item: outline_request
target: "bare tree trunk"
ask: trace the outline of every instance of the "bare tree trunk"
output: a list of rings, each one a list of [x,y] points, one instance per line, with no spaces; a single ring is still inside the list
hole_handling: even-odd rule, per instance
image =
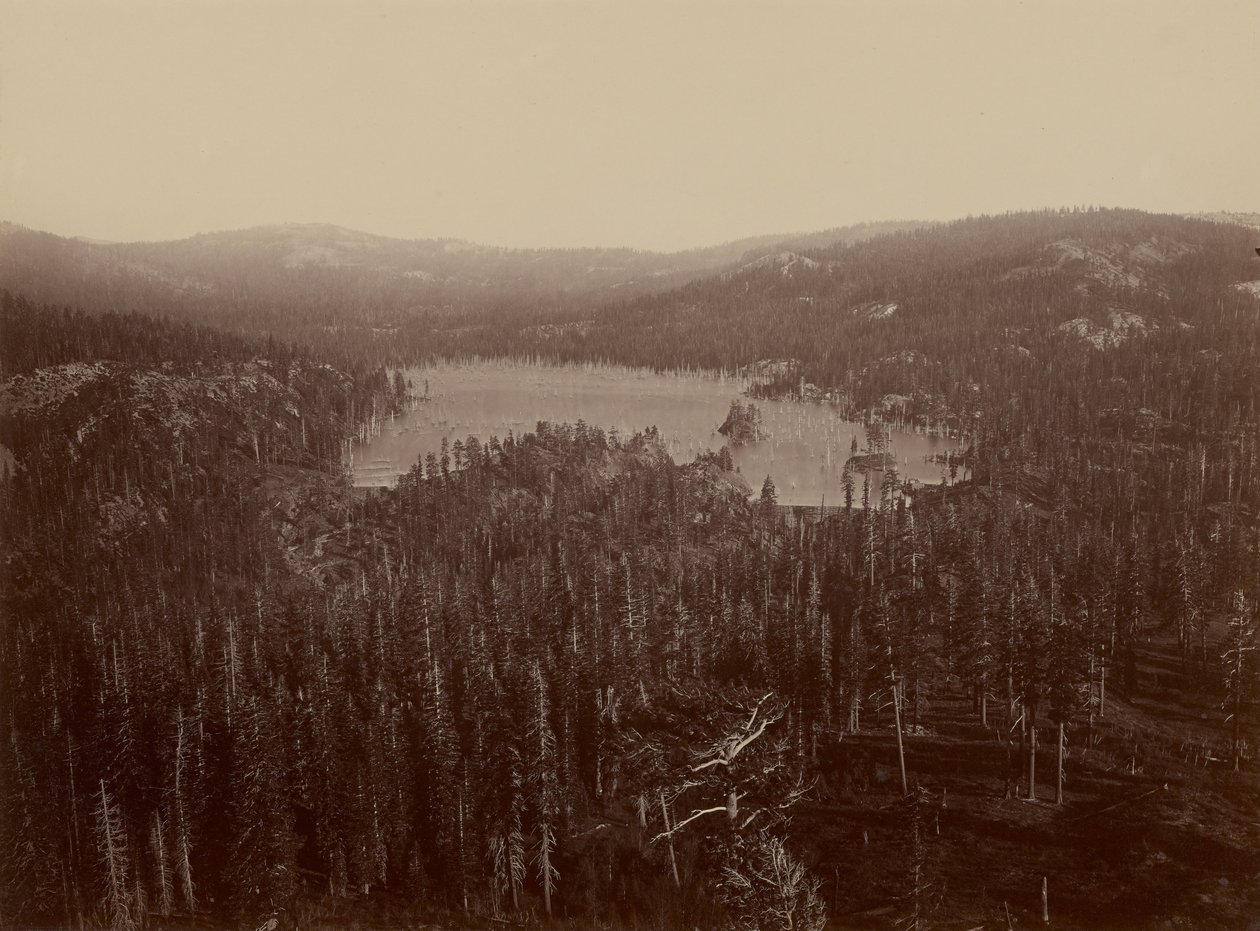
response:
[[[463,786],[461,785],[458,795],[458,829],[460,868],[461,894],[463,909],[466,914],[469,910],[469,906],[464,866],[465,862],[465,846]]]
[[[174,899],[174,890],[166,850],[165,837],[165,827],[159,813],[155,811],[151,834],[158,895],[158,911],[161,916],[170,917]]]
[[[1061,805],[1063,801],[1064,765],[1065,735],[1065,724],[1060,721],[1058,729],[1057,764],[1056,779],[1056,795],[1055,800],[1057,804]]]
[[[901,707],[899,687],[894,669],[890,665],[890,678],[892,682],[896,734],[901,784],[903,795],[908,795],[908,784],[905,761],[901,716]]]
[[[1008,663],[1007,674],[1008,721],[1015,718],[1016,700],[1014,689],[1013,672],[1012,666]]]
[[[1241,688],[1236,687],[1233,702],[1231,744],[1233,771],[1237,772],[1240,768],[1241,745],[1240,732],[1241,702]]]
[[[912,692],[913,696],[911,704],[911,715],[912,729],[918,730],[920,723],[920,712],[922,706],[920,684],[916,675]]]
[[[185,908],[191,913],[196,909],[195,890],[191,874],[191,847],[187,817],[184,806],[183,773],[185,754],[183,716],[181,709],[177,714],[177,729],[174,766],[174,789],[176,848],[175,852],[176,864],[176,871]]]
[[[555,879],[555,872],[551,862],[551,853],[554,846],[554,839],[550,824],[544,824],[542,832],[542,837],[540,845],[539,864],[540,877],[542,881],[545,914],[550,917],[552,913],[552,895]]]
[[[1036,799],[1036,790],[1035,773],[1037,741],[1037,731],[1035,726],[1029,726],[1028,784],[1028,800],[1032,801]]]
[[[69,793],[71,804],[71,860],[80,855],[81,847],[79,832],[78,798],[75,781],[74,766],[74,747],[68,730],[66,734],[67,742],[67,760],[69,783]],[[77,898],[77,880],[76,882],[76,900]]]
[[[1095,659],[1091,648],[1089,664],[1088,685],[1088,713],[1086,743],[1087,748],[1092,747],[1095,722]]]
[[[681,884],[676,861],[676,856],[669,817],[663,791],[662,789],[659,796],[664,825],[668,836],[667,839],[672,875],[676,888],[681,888]]]
[[[1043,876],[1041,892],[1042,920],[1044,925],[1049,925],[1050,921],[1049,917],[1048,902],[1048,878]]]

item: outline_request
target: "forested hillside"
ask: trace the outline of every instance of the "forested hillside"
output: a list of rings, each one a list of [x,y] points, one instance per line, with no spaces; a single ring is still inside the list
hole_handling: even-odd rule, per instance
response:
[[[859,479],[850,507],[780,509],[771,480],[751,500],[727,453],[673,463],[654,431],[623,438],[584,424],[549,424],[484,443],[472,437],[417,465],[392,489],[355,493],[344,476],[343,441],[409,402],[406,381],[364,362],[351,337],[334,353],[138,315],[79,313],[7,295],[2,306],[0,671],[0,921],[13,926],[399,926],[409,924],[803,929],[1032,927],[1049,911],[1052,928],[1240,928],[1260,913],[1256,602],[1260,595],[1259,299],[1238,283],[1260,278],[1250,233],[1234,225],[1114,211],[992,217],[831,248],[771,251],[703,282],[546,326],[426,330],[430,351],[536,352],[556,358],[760,368],[763,391],[809,397],[828,389],[867,420],[870,450],[893,420],[952,430],[966,438],[970,478],[922,489],[886,473],[877,494]]]
[[[170,316],[254,334],[267,333],[335,354],[349,347],[362,364],[418,360],[434,352],[430,331],[448,331],[487,321],[520,320],[658,290],[786,248],[851,241],[920,224],[889,222],[854,226],[800,236],[766,236],[673,254],[623,249],[506,249],[453,240],[406,240],[374,235],[327,224],[291,224],[203,234],[177,241],[146,243],[89,243],[0,222],[0,287],[38,302],[124,313],[135,311]]]
[[[765,359],[798,360],[783,389],[796,388],[801,381],[842,390],[859,408],[878,403],[888,393],[908,395],[910,416],[975,411],[990,393],[1014,400],[1026,417],[1073,416],[1074,410],[1123,405],[1135,401],[1174,418],[1159,398],[1204,365],[1203,350],[1225,354],[1210,367],[1233,369],[1255,342],[1253,295],[1235,284],[1260,279],[1252,231],[1238,225],[1120,210],[1024,213],[971,219],[819,249],[783,253],[561,326],[488,329],[481,335],[489,346],[568,359],[596,359],[664,367],[694,366],[732,370]],[[1160,369],[1142,368],[1152,358],[1162,359]]]

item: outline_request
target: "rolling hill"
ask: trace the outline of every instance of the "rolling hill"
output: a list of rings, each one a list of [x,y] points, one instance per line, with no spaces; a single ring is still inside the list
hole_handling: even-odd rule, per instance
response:
[[[221,326],[319,341],[343,342],[346,329],[367,341],[394,342],[396,328],[409,325],[464,325],[470,320],[557,311],[658,291],[780,250],[855,240],[917,225],[912,223],[867,224],[798,236],[770,235],[672,254],[613,248],[553,249],[507,249],[450,239],[406,240],[375,235],[328,224],[291,224],[209,233],[169,242],[111,243],[65,238],[3,222],[0,226],[0,288],[41,303],[81,307],[91,311],[135,311],[172,315]]]
[[[1044,393],[1049,372],[1080,370],[1082,380],[1056,379],[1053,389],[1074,397],[1088,370],[1123,368],[1141,358],[1234,361],[1254,344],[1256,303],[1251,283],[1260,276],[1255,232],[1240,224],[1122,210],[1036,212],[975,218],[830,247],[771,252],[732,269],[556,326],[524,326],[508,334],[487,326],[483,341],[560,359],[608,359],[630,364],[734,369],[778,359],[774,391],[796,391],[809,384],[838,391],[858,408],[871,408],[891,393],[920,399],[907,408],[912,419],[975,408],[975,395],[1024,385]]]

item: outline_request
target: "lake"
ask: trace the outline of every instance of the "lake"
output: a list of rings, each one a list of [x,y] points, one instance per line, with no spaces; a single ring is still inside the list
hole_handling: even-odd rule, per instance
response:
[[[734,400],[743,399],[746,379],[702,374],[664,374],[624,367],[584,365],[558,366],[495,360],[441,363],[405,371],[417,393],[423,394],[427,381],[429,397],[407,413],[385,423],[378,437],[352,446],[351,461],[354,485],[364,487],[388,485],[429,452],[438,453],[444,437],[452,444],[473,434],[483,443],[492,436],[532,433],[538,421],[585,423],[627,436],[655,425],[675,461],[688,462],[701,452],[721,449],[726,439],[717,432]],[[732,450],[733,459],[756,494],[767,474],[775,480],[780,504],[843,504],[841,476],[854,436],[862,448],[866,437],[862,424],[842,419],[831,404],[757,400],[767,440]],[[894,428],[891,433],[891,451],[901,475],[928,484],[941,482],[943,466],[927,457],[960,447],[955,439]],[[855,506],[860,502],[862,476],[856,472]],[[876,494],[881,473],[872,472],[872,495]]]

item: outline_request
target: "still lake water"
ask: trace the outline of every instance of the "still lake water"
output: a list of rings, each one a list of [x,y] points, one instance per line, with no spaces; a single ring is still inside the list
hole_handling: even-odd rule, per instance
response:
[[[355,486],[386,486],[430,452],[440,453],[441,442],[476,436],[481,441],[532,432],[538,422],[573,423],[579,421],[627,436],[655,425],[675,462],[687,462],[704,450],[720,450],[726,439],[717,432],[734,400],[743,398],[746,380],[694,374],[667,374],[610,366],[556,366],[494,360],[444,363],[405,371],[419,394],[428,382],[429,397],[408,413],[385,423],[380,436],[353,447],[351,462]],[[781,504],[843,504],[841,476],[854,436],[863,448],[866,436],[862,424],[841,419],[830,404],[756,400],[769,439],[731,451],[733,459],[756,495],[767,473],[774,479]],[[890,446],[901,475],[929,484],[941,481],[943,467],[927,458],[960,446],[951,438],[893,429]],[[862,475],[855,472],[855,506],[860,502]],[[872,472],[872,495],[876,494],[881,473]]]

